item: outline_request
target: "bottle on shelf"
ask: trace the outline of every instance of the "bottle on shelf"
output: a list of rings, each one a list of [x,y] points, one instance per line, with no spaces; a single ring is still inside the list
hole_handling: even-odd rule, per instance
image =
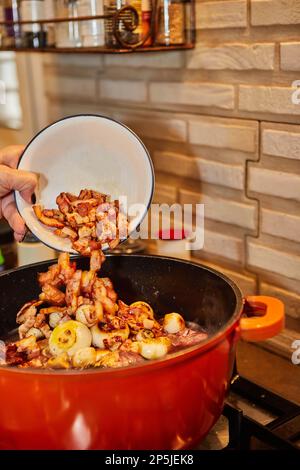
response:
[[[57,48],[76,48],[82,46],[82,39],[81,37],[79,21],[66,22],[57,23],[55,31],[55,42]],[[56,17],[61,18],[76,18],[79,16],[78,9],[78,0],[56,0],[55,5],[55,9]]]
[[[140,41],[142,39],[143,35],[143,31],[142,10],[142,0],[127,0],[127,4],[133,7],[137,11],[138,17],[138,22],[137,26],[133,31],[128,33],[127,42],[133,44]]]
[[[151,0],[142,0],[142,36],[144,37],[149,33],[151,29],[152,15],[152,4]],[[151,35],[150,35],[143,45],[145,47],[151,46],[153,41],[153,39]]]
[[[80,30],[82,41],[82,47],[99,47],[104,46],[105,42],[104,27],[104,19],[99,19],[95,20],[85,21],[80,21]],[[104,5],[103,0],[78,0],[78,12],[79,16],[104,15]]]
[[[48,23],[45,25],[45,29],[47,33],[47,46],[50,47],[54,47],[55,45],[55,27],[54,23]],[[45,1],[44,14],[44,19],[54,19],[55,17],[55,13],[54,0],[43,0]]]
[[[27,48],[42,48],[46,47],[47,43],[47,33],[44,26],[38,23],[33,23],[31,24],[24,24],[22,28],[22,47]],[[20,11],[21,17],[23,21],[31,21],[40,20],[45,18],[45,0],[20,0]]]
[[[118,47],[118,42],[114,34],[113,29],[113,19],[108,17],[105,21],[105,43],[107,47]],[[125,1],[123,0],[105,0],[104,7],[104,12],[106,15],[111,14],[109,15],[113,15],[117,12],[116,11],[123,7],[125,5]],[[124,29],[121,23],[120,27],[120,31]]]
[[[21,47],[22,43],[21,30],[21,26],[17,24],[7,24],[2,31],[2,47],[7,48],[16,48]],[[18,0],[2,0],[1,7],[3,11],[3,15],[4,21],[20,21],[20,15],[19,4]]]
[[[186,28],[185,19],[185,0],[158,0],[158,23],[156,26],[156,38],[155,40],[156,44],[168,46],[175,45],[180,45],[185,43],[185,32]]]
[[[105,0],[105,14],[114,14],[120,9],[125,6],[130,6],[134,7],[138,14],[138,23],[136,28],[132,31],[131,31],[124,26],[124,22],[131,25],[134,22],[133,15],[130,11],[126,11],[122,13],[121,17],[121,21],[119,23],[119,30],[121,34],[122,39],[128,44],[133,44],[141,40],[143,32],[142,31],[142,0]],[[119,43],[114,33],[113,28],[113,18],[105,19],[105,43],[107,47],[117,48],[120,47]]]

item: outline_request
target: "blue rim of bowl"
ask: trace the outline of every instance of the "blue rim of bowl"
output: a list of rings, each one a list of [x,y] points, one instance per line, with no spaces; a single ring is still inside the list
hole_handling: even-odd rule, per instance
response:
[[[134,231],[138,230],[141,224],[149,210],[153,199],[154,190],[155,182],[155,176],[153,163],[148,150],[142,140],[138,136],[135,132],[126,125],[115,119],[104,115],[92,113],[81,113],[67,116],[53,122],[42,129],[36,134],[34,136],[25,147],[22,153],[18,162],[17,167],[18,168],[26,151],[37,137],[49,128],[56,124],[65,120],[74,118],[83,117],[95,117],[102,118],[120,125],[127,130],[136,138],[143,148],[147,157],[151,172],[152,178],[151,188],[151,192],[147,206],[139,222],[135,228],[128,234],[127,238],[120,241],[120,244],[126,241]],[[46,246],[57,251],[62,251],[49,245],[43,241],[35,234],[33,235]],[[22,215],[17,202],[16,195],[16,191],[14,191],[14,198],[17,209],[22,218]],[[70,252],[75,256],[77,253]]]

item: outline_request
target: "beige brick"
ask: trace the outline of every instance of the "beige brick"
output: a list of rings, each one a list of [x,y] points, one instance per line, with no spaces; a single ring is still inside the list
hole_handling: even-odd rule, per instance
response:
[[[219,256],[237,262],[243,262],[243,240],[237,237],[221,233],[218,233],[205,229],[204,236],[204,246],[203,251],[211,254],[214,256]],[[198,254],[201,255],[201,252]]]
[[[154,163],[156,170],[165,172],[184,177],[198,180],[205,182],[238,189],[243,189],[244,185],[244,167],[241,165],[225,164],[200,158],[189,157],[175,153],[169,152],[154,152],[153,157]]]
[[[147,90],[146,85],[143,81],[139,81],[115,80],[104,79],[100,81],[100,94],[101,98],[106,99],[119,100],[136,102],[145,101],[147,97]]]
[[[289,126],[289,129],[299,131],[295,132],[275,129],[264,129],[262,137],[262,150],[264,154],[286,158],[300,160],[300,126]]]
[[[45,54],[43,57],[43,63],[49,65],[56,66],[60,66],[67,67],[65,66],[79,67],[86,68],[84,67],[93,68],[102,68],[103,62],[103,57],[98,54],[73,54],[68,53],[64,54]]]
[[[292,103],[292,94],[296,88],[288,87],[255,86],[240,86],[239,95],[239,109],[243,111],[256,112],[262,112],[278,114],[299,115],[300,113],[300,106]]]
[[[150,114],[148,115],[117,113],[116,118],[126,124],[136,132],[139,136],[146,137],[153,139],[157,139],[178,142],[184,142],[187,138],[187,125],[185,121],[175,118],[169,116],[164,119],[160,116],[155,114]]]
[[[296,242],[300,242],[300,217],[283,212],[276,211],[267,209],[262,209],[261,214],[261,232],[271,235],[288,239]]]
[[[197,4],[197,12],[196,17],[198,29],[229,28],[247,27],[247,0],[228,0],[226,1],[208,1]]]
[[[191,69],[222,70],[274,70],[275,48],[275,44],[263,43],[244,44],[236,43],[217,45],[203,45],[200,43],[196,49],[190,52],[187,63],[187,67]]]
[[[202,83],[186,82],[182,83],[178,82],[160,82],[162,83],[155,82],[150,85],[150,100],[153,102],[183,105],[204,106],[212,106],[223,109],[234,109],[234,87],[230,85],[226,85],[206,83]]]
[[[76,100],[76,98],[84,98],[88,100],[95,100],[96,92],[96,80],[93,78],[77,78],[69,76],[62,76],[46,74],[45,77],[46,90],[46,94],[53,96],[66,97],[71,97]]]
[[[300,319],[300,296],[292,292],[264,282],[260,283],[260,293],[263,295],[272,296],[282,300],[285,306],[285,310],[288,315],[296,319]]]
[[[180,203],[185,204],[189,203],[192,204],[203,203],[205,206],[205,217],[213,220],[242,227],[248,229],[255,229],[257,218],[255,206],[240,202],[237,202],[231,199],[214,197],[185,190],[180,190]]]
[[[280,66],[282,70],[291,71],[300,71],[300,42],[288,42],[286,43],[280,43]]]
[[[246,151],[247,152],[253,152],[256,150],[257,142],[257,135],[256,126],[251,123],[247,126],[242,124],[237,124],[236,121],[229,119],[221,119],[204,117],[196,120],[189,120],[189,139],[191,143],[200,145]]]
[[[261,269],[282,275],[295,280],[300,280],[300,257],[292,253],[285,252],[282,250],[280,251],[269,246],[263,245],[258,242],[248,240],[248,262],[251,267],[255,269]]]
[[[265,25],[277,25],[300,24],[300,5],[299,0],[251,0],[251,24],[256,26]]]
[[[109,54],[104,57],[104,62],[106,66],[131,67],[156,68],[160,69],[165,68],[179,68],[183,66],[183,56],[181,52],[171,51],[173,52],[164,52],[162,55],[160,52],[156,53],[138,54],[120,54],[115,55],[113,54]]]
[[[271,170],[259,167],[251,167],[249,170],[249,190],[263,194],[271,195],[287,199],[292,199],[300,201],[300,176],[292,173]]]

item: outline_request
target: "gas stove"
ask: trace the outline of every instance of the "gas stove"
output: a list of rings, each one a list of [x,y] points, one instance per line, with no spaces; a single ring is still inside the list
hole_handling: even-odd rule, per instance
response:
[[[262,387],[235,373],[233,377],[230,392],[225,404],[223,414],[207,436],[195,450],[246,450],[269,449],[279,450],[287,449],[300,450],[300,406]]]

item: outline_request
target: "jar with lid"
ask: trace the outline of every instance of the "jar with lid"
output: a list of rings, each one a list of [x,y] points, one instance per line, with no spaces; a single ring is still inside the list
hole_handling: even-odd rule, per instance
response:
[[[136,10],[138,18],[138,24],[134,19],[133,13],[128,10],[121,13],[119,24],[119,31],[121,32],[121,36],[124,41],[129,44],[133,44],[137,42],[141,39],[143,33],[142,14],[142,0],[105,0],[105,14],[115,15],[118,10],[125,6],[132,6]],[[105,24],[105,40],[106,46],[111,47],[119,47],[119,43],[114,33],[113,28],[113,18],[111,17],[106,19]],[[132,26],[135,22],[137,28],[127,29],[125,28],[124,23]]]
[[[82,47],[99,47],[104,46],[105,41],[104,28],[104,19],[95,19],[97,20],[80,21],[80,30],[82,42]],[[104,14],[104,0],[78,0],[78,13],[80,17],[87,16],[96,16]]]
[[[186,27],[185,14],[185,1],[181,0],[158,0],[158,22],[156,26],[156,36],[155,40],[156,44],[167,46],[185,44],[185,31]]]
[[[79,21],[74,21],[70,22],[66,21],[65,22],[57,23],[55,31],[55,42],[57,48],[67,48],[82,47],[82,42]],[[76,18],[79,16],[78,9],[78,0],[56,0],[55,11],[57,18]]]
[[[2,33],[2,47],[6,47],[10,48],[19,47],[22,45],[21,28],[20,24],[8,24],[3,28]],[[20,21],[20,16],[19,1],[17,0],[1,0],[2,16],[5,21]]]
[[[32,24],[23,24],[22,31],[22,47],[29,48],[42,48],[46,46],[47,42],[47,34],[43,26],[38,23],[34,23]],[[20,0],[20,11],[21,17],[23,21],[31,21],[40,20],[45,18],[45,0]]]

